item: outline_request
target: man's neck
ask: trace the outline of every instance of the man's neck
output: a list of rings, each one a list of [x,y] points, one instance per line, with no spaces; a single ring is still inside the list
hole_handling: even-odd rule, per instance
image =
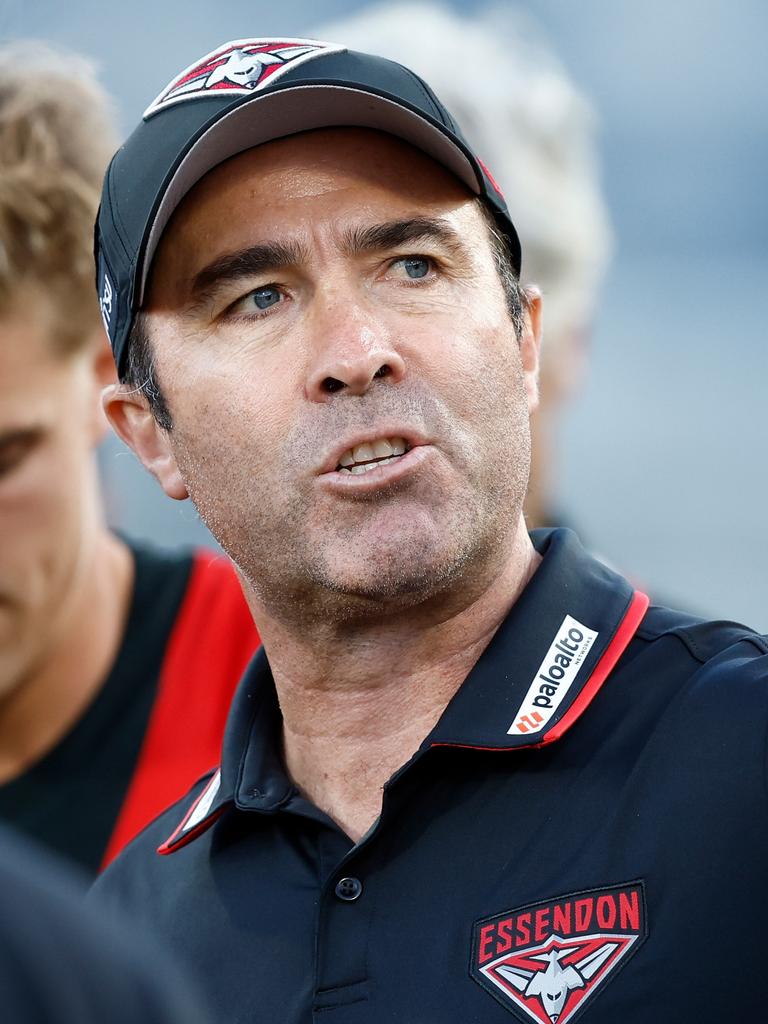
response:
[[[335,637],[298,634],[261,615],[259,623],[279,697],[284,723],[284,754],[288,771],[298,788],[339,823],[355,842],[379,815],[383,784],[419,748],[472,668],[541,561],[523,529],[508,559],[492,580],[445,616],[429,617],[414,612],[347,632],[338,629]]]
[[[92,700],[107,677],[122,641],[133,588],[134,561],[127,546],[100,525],[83,555],[82,563],[62,601],[62,614],[51,643],[39,663],[0,700],[0,784],[9,781],[28,769],[50,750],[77,721]]]

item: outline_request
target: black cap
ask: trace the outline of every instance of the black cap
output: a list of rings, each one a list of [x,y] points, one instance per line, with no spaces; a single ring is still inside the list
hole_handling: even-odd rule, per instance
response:
[[[120,372],[124,368],[128,339],[136,312],[142,305],[148,273],[163,230],[182,199],[204,175],[228,158],[260,144],[307,130],[329,127],[352,126],[381,130],[405,140],[447,168],[474,193],[485,198],[509,244],[515,268],[520,271],[520,244],[502,193],[487,168],[469,146],[453,118],[422,79],[395,62],[311,39],[248,39],[225,43],[175,77],[146,110],[142,121],[114,157],[106,174],[96,229],[97,286],[102,314]]]

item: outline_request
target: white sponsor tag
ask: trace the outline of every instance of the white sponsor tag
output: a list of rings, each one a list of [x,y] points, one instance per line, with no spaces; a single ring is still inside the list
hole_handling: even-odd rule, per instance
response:
[[[507,731],[511,735],[526,734],[539,732],[545,728],[558,709],[574,681],[598,634],[570,616],[566,615],[536,674],[512,724]]]

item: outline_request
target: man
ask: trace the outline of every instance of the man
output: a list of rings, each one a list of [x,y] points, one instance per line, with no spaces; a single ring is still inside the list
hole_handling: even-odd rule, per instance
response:
[[[33,43],[0,51],[0,803],[0,817],[94,872],[217,760],[230,693],[258,642],[234,572],[226,560],[204,552],[169,555],[118,538],[105,526],[94,453],[106,427],[100,407],[100,388],[114,378],[114,366],[93,295],[92,230],[103,170],[114,147],[108,104],[87,63]]]
[[[526,532],[521,512],[530,458],[529,415],[535,405],[541,298],[519,288],[520,249],[503,197],[428,85],[400,65],[319,41],[253,39],[222,45],[183,71],[155,100],[108,170],[97,231],[98,279],[122,383],[104,393],[110,419],[174,499],[189,494],[248,582],[248,599],[265,643],[232,702],[220,769],[143,833],[95,887],[95,900],[132,907],[195,966],[223,1021],[457,1021],[624,1022],[716,1021],[762,1008],[760,931],[764,914],[766,641],[741,626],[707,624],[648,605],[622,578],[587,555],[569,531]],[[151,364],[150,392],[136,391]]]

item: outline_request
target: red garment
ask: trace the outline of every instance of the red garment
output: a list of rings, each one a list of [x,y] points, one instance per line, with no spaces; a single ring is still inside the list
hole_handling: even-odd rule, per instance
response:
[[[184,599],[167,646],[156,697],[135,770],[102,861],[102,870],[152,820],[187,791],[192,783],[221,760],[221,741],[232,695],[242,674],[260,641],[233,567],[227,558],[204,550],[197,551]]]

